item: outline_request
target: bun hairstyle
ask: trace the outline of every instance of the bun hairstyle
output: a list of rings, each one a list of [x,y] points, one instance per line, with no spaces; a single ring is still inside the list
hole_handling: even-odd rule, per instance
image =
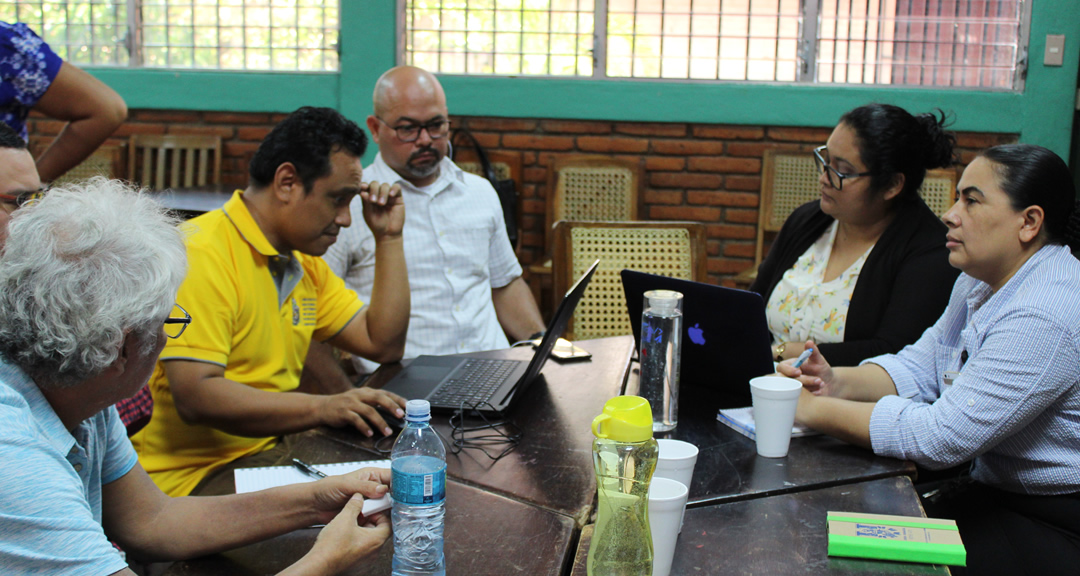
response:
[[[992,162],[1002,188],[1009,198],[1012,208],[1017,211],[1036,205],[1042,207],[1045,216],[1043,228],[1047,244],[1067,245],[1076,253],[1080,248],[1080,214],[1078,209],[1074,182],[1067,164],[1055,153],[1043,147],[1029,144],[1015,144],[991,147],[978,155]]]
[[[904,174],[904,185],[897,200],[914,201],[928,169],[951,166],[957,162],[954,150],[956,140],[953,134],[944,130],[948,124],[946,114],[940,110],[915,116],[896,106],[885,104],[873,103],[848,111],[839,121],[854,130],[859,140],[859,148],[861,159],[871,174],[871,188],[878,191],[887,189],[892,185],[896,174]]]

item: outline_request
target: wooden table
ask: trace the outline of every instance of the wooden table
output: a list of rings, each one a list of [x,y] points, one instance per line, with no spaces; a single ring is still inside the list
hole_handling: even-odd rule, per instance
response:
[[[470,449],[448,457],[446,547],[448,574],[560,574],[570,563],[575,535],[589,519],[596,497],[591,448],[591,422],[608,399],[619,394],[627,376],[633,344],[632,336],[577,342],[594,355],[591,360],[560,364],[550,360],[543,369],[543,379],[534,383],[509,416],[525,433],[517,448],[496,463]],[[227,553],[172,565],[165,574],[174,575],[262,574],[280,570],[309,551],[318,530],[307,529]],[[371,451],[376,444],[353,430],[321,428],[293,436],[289,454],[313,463],[321,463],[386,458]],[[381,548],[379,556],[357,568],[355,574],[389,574],[392,542]],[[482,357],[528,359],[532,350],[522,348],[470,354]],[[368,382],[379,387],[401,369],[401,365],[384,365]],[[449,439],[448,417],[435,414],[432,421],[436,429]]]
[[[633,344],[632,336],[580,341],[576,343],[593,354],[591,360],[560,363],[551,360],[544,366],[540,380],[535,382],[508,417],[525,433],[515,450],[496,462],[475,450],[467,449],[456,455],[448,453],[448,475],[452,478],[572,517],[580,526],[585,524],[595,502],[596,488],[593,467],[591,421],[600,413],[605,402],[620,393],[627,376]],[[374,444],[356,432],[323,428],[312,432],[341,444],[370,448]],[[506,350],[466,354],[474,357],[530,359],[533,351],[527,347]],[[379,388],[401,369],[401,365],[387,365],[380,368],[366,383]],[[435,414],[432,420],[433,426],[448,440],[451,432],[447,416]]]
[[[471,449],[448,457],[448,505],[446,550],[450,574],[557,574],[570,565],[574,540],[590,520],[596,496],[591,447],[591,422],[606,401],[628,387],[633,339],[628,336],[578,342],[593,354],[592,360],[560,364],[549,360],[541,380],[534,383],[508,417],[525,432],[517,448],[496,462]],[[753,442],[715,421],[714,412],[683,416],[672,436],[693,442],[701,449],[690,491],[695,513],[687,512],[687,522],[709,533],[739,532],[747,528],[715,510],[742,510],[723,506],[751,506],[760,501],[776,517],[752,533],[769,549],[773,530],[788,530],[787,539],[795,538],[791,528],[806,520],[798,510],[774,502],[818,502],[816,494],[864,493],[874,496],[877,484],[865,481],[894,475],[880,486],[911,485],[902,475],[913,472],[913,466],[823,437],[793,440],[790,455],[784,459],[757,458]],[[167,574],[229,574],[266,573],[281,568],[302,556],[311,546],[317,531],[310,528],[228,553],[173,565]],[[373,449],[390,447],[390,442],[376,443],[352,430],[321,428],[293,436],[289,454],[313,463],[322,463],[385,458]],[[393,545],[386,544],[377,557],[357,568],[356,574],[387,574]],[[869,508],[828,504],[832,509],[914,514],[914,492],[905,495],[908,508]],[[527,348],[468,354],[480,357],[527,359],[533,352]],[[402,369],[400,365],[384,365],[368,382],[377,388]],[[446,437],[451,437],[447,416],[435,414],[432,425]],[[727,544],[713,541],[710,553],[726,557]],[[708,570],[702,574],[728,573]]]
[[[692,443],[700,450],[689,492],[688,507],[692,507],[829,487],[837,485],[902,475],[915,476],[916,470],[914,463],[875,455],[869,450],[848,444],[827,436],[792,438],[788,455],[784,458],[765,458],[757,455],[754,441],[716,420],[716,411],[710,407],[702,408],[703,403],[689,393],[680,400],[679,423],[673,432],[657,434],[657,438],[672,438]],[[635,363],[628,378],[627,393],[635,393],[637,388],[637,372]]]
[[[790,574],[803,576],[826,575],[941,575],[950,573],[945,566],[827,557],[826,511],[843,511],[916,516],[925,516],[909,478],[903,476],[689,509],[685,513],[682,533],[677,541],[671,576],[704,575],[757,575],[782,576]],[[585,576],[587,556],[594,525],[583,528],[571,574]]]
[[[556,576],[562,573],[572,554],[572,538],[577,529],[571,518],[451,480],[447,484],[447,506],[444,550],[447,557],[447,575],[473,576],[479,574],[519,574]],[[175,563],[163,572],[163,576],[236,576],[277,573],[310,551],[320,528],[309,528],[295,531],[276,538],[228,552],[186,562]],[[359,563],[347,574],[359,576],[385,576],[390,573],[394,542],[390,539],[380,549],[378,553]]]

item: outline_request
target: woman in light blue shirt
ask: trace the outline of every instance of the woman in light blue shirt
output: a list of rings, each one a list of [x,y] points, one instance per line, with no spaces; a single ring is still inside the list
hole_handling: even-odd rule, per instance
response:
[[[873,450],[876,454],[911,460],[935,470],[972,460],[971,482],[937,502],[925,502],[929,514],[955,518],[968,551],[968,569],[953,574],[1073,574],[1080,563],[1080,262],[1069,251],[1080,244],[1069,218],[1077,219],[1073,181],[1065,163],[1051,151],[1034,145],[1007,145],[986,150],[967,167],[958,185],[958,201],[942,218],[948,227],[949,262],[962,271],[944,315],[915,343],[896,354],[870,358],[857,367],[833,368],[817,350],[800,370],[783,363],[779,370],[805,384],[796,419],[818,430]]]

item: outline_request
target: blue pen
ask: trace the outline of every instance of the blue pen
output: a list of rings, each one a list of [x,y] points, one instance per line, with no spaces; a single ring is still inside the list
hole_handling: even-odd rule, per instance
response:
[[[811,356],[813,349],[806,349],[799,355],[793,363],[791,367],[798,368]]]

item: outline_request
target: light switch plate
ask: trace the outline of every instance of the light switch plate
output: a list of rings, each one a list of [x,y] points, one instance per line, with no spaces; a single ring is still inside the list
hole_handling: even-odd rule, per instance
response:
[[[1065,48],[1065,35],[1046,35],[1046,45],[1044,57],[1044,66],[1062,66]]]

